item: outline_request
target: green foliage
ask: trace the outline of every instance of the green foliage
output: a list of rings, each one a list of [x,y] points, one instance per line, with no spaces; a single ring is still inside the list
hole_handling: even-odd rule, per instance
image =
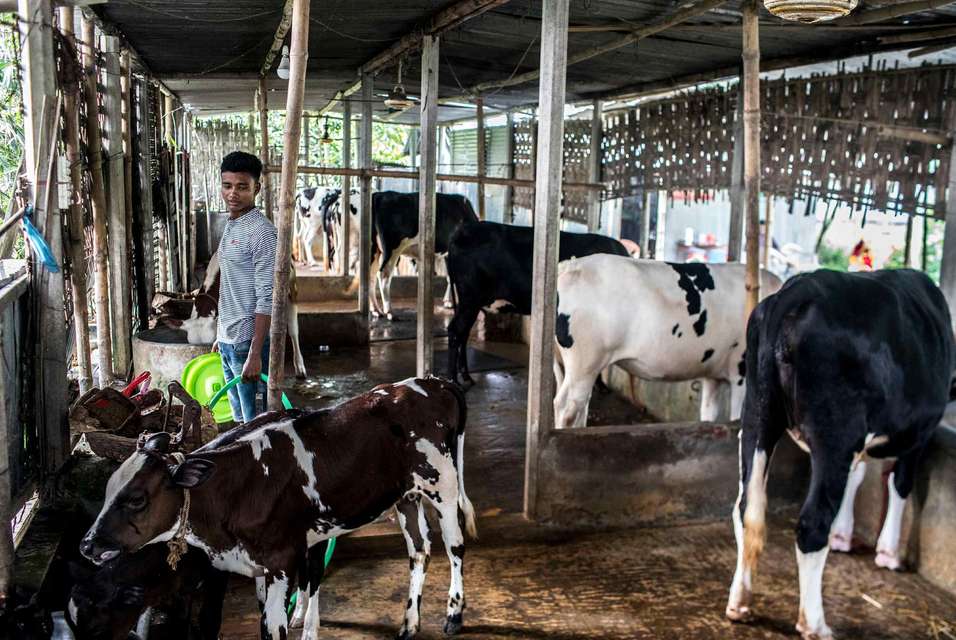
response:
[[[906,267],[904,250],[901,248],[895,248],[882,268],[889,269],[897,269]]]
[[[934,282],[939,283],[942,258],[942,251],[945,222],[935,219],[925,218],[925,222],[927,226],[926,272]]]
[[[18,77],[18,57],[15,32],[7,22],[0,22],[0,211],[6,213],[15,185],[16,175],[23,151],[23,124],[21,106],[22,99]]]
[[[818,253],[818,259],[821,267],[838,271],[847,271],[849,266],[849,256],[841,249],[828,244],[823,244]]]

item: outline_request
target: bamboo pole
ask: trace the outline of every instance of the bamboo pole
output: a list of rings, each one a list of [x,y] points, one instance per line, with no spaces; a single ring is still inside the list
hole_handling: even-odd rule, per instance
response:
[[[83,214],[82,179],[83,162],[80,151],[78,96],[79,87],[64,87],[64,112],[65,144],[70,177],[70,191],[68,225],[73,320],[75,333],[75,345],[78,368],[78,381],[81,396],[90,390],[92,383],[92,368],[90,344],[87,287],[87,271]],[[75,45],[74,28],[74,7],[66,6],[59,9],[61,29],[65,37]]]
[[[602,109],[602,101],[594,100],[592,106],[592,115],[590,139],[589,180],[593,183],[599,183],[601,178],[602,156],[602,150],[601,146],[603,134]],[[588,231],[593,233],[599,230],[601,222],[601,194],[597,191],[590,191],[589,196],[589,203],[587,225]]]
[[[349,268],[351,245],[350,237],[351,229],[351,177],[343,174],[342,180],[341,213],[342,211],[340,258],[341,263],[340,270],[340,275],[349,275]],[[341,149],[342,157],[341,163],[343,168],[351,168],[351,103],[348,99],[343,104],[342,141]]]
[[[744,160],[745,156],[743,94],[743,76],[741,71],[737,91],[737,106],[735,110],[735,120],[733,129],[734,141],[731,172],[730,199],[730,221],[727,262],[740,262],[742,254],[741,249],[744,232],[745,189],[744,184]]]
[[[561,202],[562,164],[569,0],[551,0],[542,6],[541,65],[539,88],[540,135],[536,174],[538,183],[535,195],[535,213],[533,261],[531,335],[528,380],[528,409],[526,429],[526,449],[524,511],[526,517],[533,520],[537,512],[538,476],[540,446],[554,428],[554,376],[552,371],[557,299],[556,284],[557,275]]]
[[[296,169],[298,162],[308,49],[310,0],[293,0],[290,57],[290,72],[287,95],[282,167],[277,218],[278,238],[274,273],[270,353],[269,362],[268,403],[270,409],[281,409],[282,382],[284,378],[284,363],[287,321],[290,312],[289,281],[292,264],[291,253],[296,175]]]
[[[270,162],[268,120],[268,101],[267,94],[268,90],[265,76],[261,76],[258,81],[257,104],[259,115],[260,139],[260,159],[263,165],[268,167]],[[269,171],[264,171],[262,175],[262,210],[268,219],[272,220],[271,201],[271,180]]]
[[[769,259],[772,246],[772,223],[774,203],[774,197],[768,193],[765,198],[764,233],[762,257],[761,265],[766,269],[769,265]]]
[[[127,208],[123,126],[120,51],[119,38],[112,36],[103,36],[103,55],[106,76],[104,84],[104,105],[106,130],[108,185],[107,202],[109,214],[109,229],[108,238],[110,250],[109,270],[110,280],[110,298],[112,314],[112,340],[114,363],[114,370],[120,378],[126,379],[132,364],[131,321],[132,302],[129,273],[130,257],[128,247]]]
[[[506,117],[506,147],[505,151],[506,159],[506,178],[510,179],[514,179],[514,117],[513,113],[509,111]],[[504,193],[503,216],[502,221],[508,225],[514,222],[513,187],[506,184]]]
[[[87,44],[83,52],[83,64],[86,81],[87,140],[89,153],[89,166],[91,177],[91,197],[93,224],[94,262],[94,281],[97,339],[98,385],[102,388],[109,386],[114,378],[112,363],[112,341],[110,321],[107,220],[108,213],[105,199],[97,84],[97,74],[95,62],[95,24],[84,15],[83,20],[83,39]]]
[[[487,160],[486,155],[484,115],[483,99],[478,97],[475,101],[476,109],[476,144],[477,166],[477,178],[485,178],[487,171],[486,164]],[[480,220],[485,220],[486,216],[485,187],[485,183],[480,180],[477,184],[478,214]]]
[[[419,236],[416,349],[416,376],[423,377],[432,372],[434,347],[433,327],[434,301],[433,281],[435,252],[437,146],[439,39],[432,36],[425,36],[423,40],[421,68],[421,86],[420,145],[421,155],[419,189]],[[483,190],[479,187],[480,219],[484,219]],[[479,175],[483,174],[482,156],[485,145],[479,144]],[[478,134],[480,140],[484,132],[482,120],[479,119]]]
[[[744,111],[744,177],[746,196],[746,251],[747,255],[746,280],[747,301],[746,314],[748,318],[759,301],[759,208],[760,186],[760,98],[759,69],[760,54],[759,45],[758,8],[755,0],[748,0],[743,6],[743,85]]]
[[[361,178],[359,217],[359,262],[358,266],[359,286],[359,312],[363,321],[367,321],[370,309],[370,253],[372,238],[372,198],[370,173],[372,161],[372,109],[371,105],[373,86],[373,77],[366,73],[362,78],[361,94],[362,98],[359,144],[359,165],[363,172],[359,174]]]
[[[124,188],[126,219],[126,253],[132,258],[132,224],[133,214],[132,191],[132,177],[133,173],[132,160],[133,153],[132,142],[132,80],[130,52],[128,48],[124,48],[121,53],[120,60],[121,73],[122,131],[124,168]],[[132,283],[127,279],[128,292],[124,294],[124,300],[128,300],[132,309]],[[148,324],[148,318],[139,318],[140,323],[144,325]]]

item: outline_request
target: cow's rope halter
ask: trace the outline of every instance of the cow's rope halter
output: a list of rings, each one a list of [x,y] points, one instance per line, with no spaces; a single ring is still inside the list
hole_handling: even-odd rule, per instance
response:
[[[186,534],[187,532],[187,523],[190,506],[190,492],[188,488],[184,488],[184,499],[183,504],[179,513],[179,524],[172,537],[167,543],[169,550],[167,562],[171,568],[175,571],[180,560],[187,550]],[[181,465],[185,460],[185,455],[179,452],[171,453],[171,457],[176,461],[177,465]]]

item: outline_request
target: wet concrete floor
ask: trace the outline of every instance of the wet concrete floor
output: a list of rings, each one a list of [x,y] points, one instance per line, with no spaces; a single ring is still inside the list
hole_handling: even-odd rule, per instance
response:
[[[756,580],[755,621],[746,625],[733,625],[722,617],[736,554],[730,520],[681,526],[586,533],[549,530],[521,519],[524,454],[527,369],[474,374],[477,384],[468,392],[469,414],[465,456],[469,493],[479,515],[479,541],[471,543],[465,560],[466,612],[462,638],[597,639],[653,638],[724,639],[795,638],[798,597],[792,521],[779,518],[771,523],[767,548]],[[893,638],[956,638],[956,600],[913,573],[891,573],[874,567],[872,553],[856,555],[831,554],[825,577],[824,595],[828,622],[838,638],[886,639]],[[321,592],[322,637],[352,640],[395,637],[408,589],[408,562],[403,541],[393,523],[374,524],[378,536],[342,538]],[[295,406],[320,408],[369,389],[376,384],[406,378],[414,373],[414,341],[374,342],[369,349],[335,349],[306,359],[312,377],[302,383],[287,377],[288,392]],[[440,639],[448,582],[448,565],[439,536],[433,532],[433,556],[422,602],[422,640]],[[236,577],[227,599],[222,638],[242,640],[257,637],[257,610],[251,581]],[[645,418],[621,398],[594,394],[592,424],[621,424]],[[476,347],[523,363],[528,350],[522,345],[488,343]]]

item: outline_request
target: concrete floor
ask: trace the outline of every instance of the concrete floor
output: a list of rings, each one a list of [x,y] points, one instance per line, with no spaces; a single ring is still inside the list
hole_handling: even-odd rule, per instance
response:
[[[730,521],[596,533],[552,531],[531,525],[521,518],[524,455],[527,372],[523,369],[475,374],[477,385],[468,392],[469,414],[465,455],[469,492],[478,513],[480,542],[470,547],[465,562],[467,608],[463,638],[623,639],[628,638],[799,638],[793,628],[797,616],[798,594],[791,521],[778,520],[772,524],[766,553],[757,578],[756,620],[750,625],[733,625],[724,619],[723,611],[736,556]],[[828,621],[838,638],[956,638],[956,600],[913,573],[891,573],[874,568],[871,555],[832,555],[826,572],[824,595]],[[393,637],[401,621],[402,606],[407,596],[408,572],[405,545],[393,523],[382,522],[364,535],[341,539],[321,595],[322,637],[351,640]],[[296,407],[322,408],[378,384],[407,377],[414,372],[414,342],[394,340],[373,343],[369,349],[335,349],[306,359],[312,378],[301,383],[287,377],[289,394]],[[433,557],[422,603],[423,625],[419,638],[440,639],[449,568],[438,536],[434,536]],[[237,579],[227,600],[222,638],[257,638],[257,613],[251,581]],[[594,396],[591,424],[620,424],[645,418],[632,406],[615,396]],[[527,358],[525,346],[486,343],[479,348],[523,363]]]

